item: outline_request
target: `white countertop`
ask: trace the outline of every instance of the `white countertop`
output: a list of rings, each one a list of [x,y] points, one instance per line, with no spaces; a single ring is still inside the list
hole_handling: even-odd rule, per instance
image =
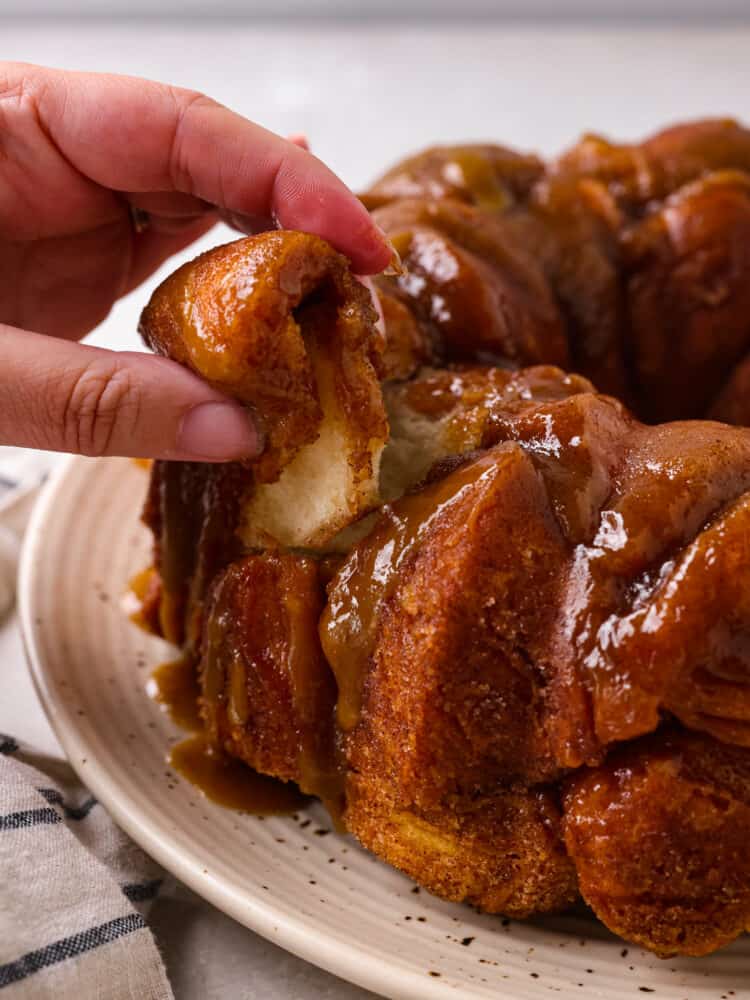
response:
[[[617,138],[633,138],[681,118],[731,114],[750,118],[750,28],[599,28],[448,23],[335,24],[290,22],[277,26],[236,21],[7,21],[0,20],[0,57],[74,68],[132,73],[200,89],[279,133],[306,132],[315,151],[355,188],[363,186],[394,159],[425,144],[487,138],[552,154],[586,130],[602,130]],[[157,905],[153,919],[179,1000],[312,1000],[340,1000],[370,995],[282,952],[185,892],[184,897]],[[0,629],[0,667],[3,673],[0,728],[53,753],[57,746],[37,703],[26,672],[18,633],[13,622]],[[137,349],[135,329],[140,309],[156,278],[118,304],[93,337],[96,343],[117,348]],[[215,231],[205,245],[220,241],[227,234]]]

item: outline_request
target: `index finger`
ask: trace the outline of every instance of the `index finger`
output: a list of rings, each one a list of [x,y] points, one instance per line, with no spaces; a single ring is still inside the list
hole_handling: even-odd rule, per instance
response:
[[[283,139],[199,93],[127,76],[42,70],[37,100],[40,118],[57,147],[78,170],[102,186],[119,191],[178,191],[196,196],[228,212],[277,220],[284,228],[304,230],[322,236],[348,257],[359,273],[376,273],[387,267],[392,250],[364,207],[340,179],[309,151]]]

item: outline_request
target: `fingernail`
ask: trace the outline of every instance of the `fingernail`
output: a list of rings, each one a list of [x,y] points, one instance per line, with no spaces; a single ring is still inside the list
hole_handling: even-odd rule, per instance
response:
[[[248,411],[232,403],[208,402],[194,407],[184,416],[179,430],[176,449],[181,455],[199,461],[222,461],[256,457],[262,449],[261,436]]]
[[[392,250],[392,255],[388,265],[383,273],[386,276],[399,276],[405,274],[405,269],[398,251],[388,242]]]
[[[383,241],[392,254],[388,264],[382,273],[387,276],[397,276],[403,274],[405,270],[399,254],[391,240],[382,228],[376,225],[376,228],[382,237]]]

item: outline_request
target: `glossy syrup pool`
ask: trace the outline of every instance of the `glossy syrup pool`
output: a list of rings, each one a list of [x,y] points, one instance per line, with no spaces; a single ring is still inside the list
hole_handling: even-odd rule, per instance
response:
[[[165,710],[176,725],[188,731],[199,731],[202,727],[198,706],[200,691],[195,667],[188,659],[180,657],[162,664],[155,668],[147,684],[147,694]]]
[[[267,815],[292,813],[304,807],[308,800],[294,784],[284,782],[259,774],[242,762],[216,752],[202,734],[196,734],[176,744],[169,753],[168,762],[172,768],[189,781],[211,800],[225,807],[260,815]]]
[[[162,663],[153,672],[146,686],[147,693],[169,716],[176,725],[194,734],[173,745],[168,754],[166,763],[212,801],[227,808],[259,815],[268,815],[292,813],[304,806],[308,800],[294,784],[280,781],[257,773],[245,763],[218,752],[201,733],[202,725],[198,707],[200,691],[195,666],[184,657]]]

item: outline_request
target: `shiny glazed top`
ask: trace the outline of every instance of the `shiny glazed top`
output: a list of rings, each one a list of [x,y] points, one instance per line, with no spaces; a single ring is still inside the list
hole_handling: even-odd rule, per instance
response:
[[[338,722],[348,732],[358,724],[366,678],[379,658],[396,655],[385,647],[384,616],[395,613],[420,564],[459,542],[466,527],[442,534],[451,506],[479,499],[486,476],[492,476],[505,447],[513,442],[529,460],[542,487],[543,504],[526,512],[544,526],[544,542],[529,543],[556,581],[545,606],[510,613],[531,616],[518,630],[529,638],[524,655],[545,707],[541,723],[556,770],[599,761],[606,745],[656,730],[664,708],[692,727],[750,747],[750,598],[746,582],[750,567],[750,431],[713,423],[680,423],[651,428],[638,423],[614,400],[584,392],[557,400],[498,405],[481,427],[481,452],[413,494],[385,508],[373,531],[352,550],[328,588],[328,603],[321,620],[321,641],[339,685]],[[416,382],[411,392],[435,406],[435,393]],[[501,594],[476,594],[478,603],[497,601]],[[482,545],[502,544],[489,533]],[[510,503],[500,491],[492,503]],[[532,586],[520,575],[516,589]],[[519,545],[527,528],[518,524]],[[550,601],[555,614],[547,622]]]
[[[750,355],[750,132],[731,120],[719,119],[680,125],[628,146],[590,135],[549,164],[498,146],[436,147],[396,165],[362,197],[400,251],[406,270],[399,277],[378,279],[390,339],[410,343],[416,356],[447,360],[483,357],[517,365],[549,363],[582,373],[601,390],[622,398],[641,418],[653,421],[706,416],[750,424],[750,402],[733,378]],[[393,303],[407,307],[413,330]]]

